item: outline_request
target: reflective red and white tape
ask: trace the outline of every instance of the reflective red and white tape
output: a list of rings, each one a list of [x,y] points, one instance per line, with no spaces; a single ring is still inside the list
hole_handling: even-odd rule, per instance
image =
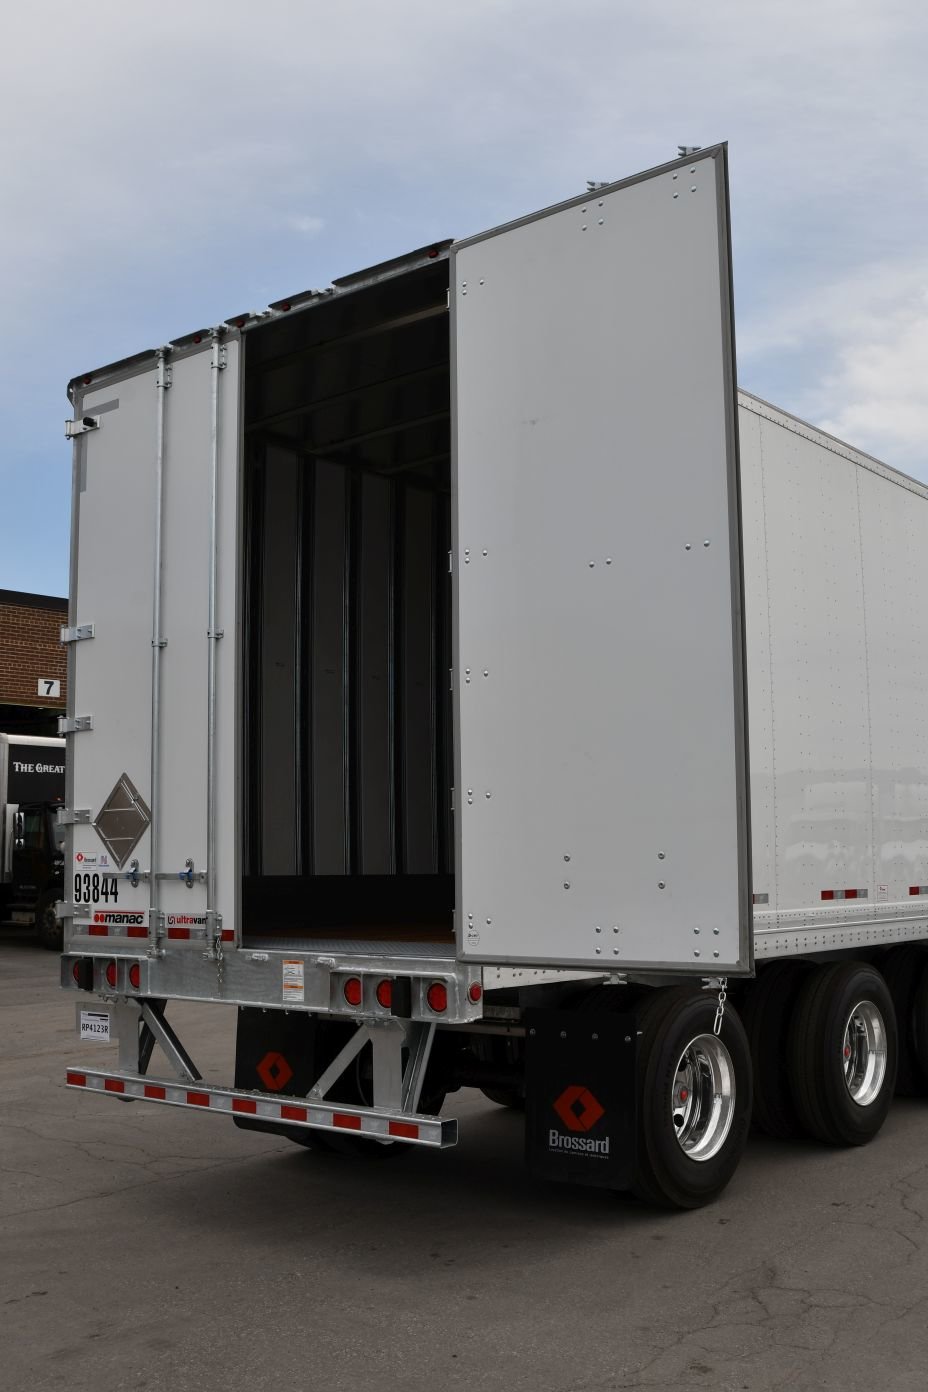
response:
[[[206,1109],[217,1114],[250,1116],[263,1120],[286,1123],[322,1131],[346,1132],[380,1141],[396,1141],[440,1148],[452,1147],[457,1141],[457,1121],[452,1119],[339,1106],[296,1098],[280,1099],[257,1093],[217,1088],[200,1083],[189,1084],[81,1069],[69,1069],[66,1075],[66,1086],[117,1096],[178,1106]]]
[[[98,912],[89,920],[74,920],[74,931],[94,937],[120,937],[147,939],[150,933],[143,912],[122,914],[111,910]],[[165,934],[168,939],[179,941],[207,938],[206,926],[168,925]],[[230,929],[223,929],[221,936],[223,942],[234,941],[234,932]]]

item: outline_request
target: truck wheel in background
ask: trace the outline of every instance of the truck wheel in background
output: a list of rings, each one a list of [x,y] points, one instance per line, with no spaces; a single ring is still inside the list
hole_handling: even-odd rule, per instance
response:
[[[50,951],[61,952],[63,945],[63,924],[56,914],[56,906],[61,896],[59,889],[47,892],[39,897],[35,912],[35,929],[41,946]]]
[[[750,1050],[742,1023],[730,1005],[726,1005],[719,1035],[714,1034],[717,1000],[715,993],[684,988],[656,991],[638,1009],[638,1156],[634,1192],[642,1199],[665,1207],[694,1208],[713,1200],[729,1182],[741,1158],[749,1132],[752,1107],[752,1076]]]
[[[796,1008],[790,1042],[789,1059],[790,1077],[798,1114],[806,1132],[828,1144],[857,1145],[868,1142],[881,1128],[893,1098],[897,1062],[897,1025],[891,994],[881,974],[865,962],[842,962],[817,967],[803,985]]]
[[[760,971],[756,979],[748,984],[740,1005],[742,1019],[751,1052],[753,1072],[753,1122],[757,1129],[774,1138],[787,1139],[800,1134],[802,1130],[792,1093],[788,1067],[788,1046],[793,1013],[803,977],[811,968],[811,963],[781,960],[772,963]]]
[[[883,975],[892,998],[897,1021],[898,1039],[898,1061],[895,1089],[896,1095],[915,1096],[925,1093],[927,1075],[920,1066],[917,1054],[919,1038],[923,1041],[921,1047],[924,1052],[924,1041],[928,1028],[928,1000],[920,989],[928,958],[921,943],[908,943],[891,948],[880,963]],[[917,1002],[921,1008],[917,1011]]]

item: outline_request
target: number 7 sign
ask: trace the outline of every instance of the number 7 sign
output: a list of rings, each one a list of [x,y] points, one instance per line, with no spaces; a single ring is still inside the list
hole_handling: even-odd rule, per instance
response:
[[[61,685],[60,680],[54,679],[39,679],[37,683],[37,694],[44,697],[56,699],[60,698],[61,692]]]

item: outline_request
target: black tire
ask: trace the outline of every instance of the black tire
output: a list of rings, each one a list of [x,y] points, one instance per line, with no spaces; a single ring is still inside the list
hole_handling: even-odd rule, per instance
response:
[[[326,1133],[298,1127],[292,1127],[283,1133],[287,1139],[314,1153],[323,1154],[332,1154]]]
[[[733,1008],[727,1004],[718,1038],[730,1066],[731,1107],[728,1128],[719,1139],[718,1150],[703,1159],[695,1159],[680,1143],[673,1104],[679,1092],[678,1065],[691,1043],[712,1050],[717,1003],[716,994],[685,988],[656,991],[639,1009],[637,1174],[632,1188],[639,1198],[659,1206],[689,1209],[704,1205],[718,1196],[729,1182],[741,1158],[749,1133],[752,1105],[751,1055],[743,1026]]]
[[[478,1036],[472,1039],[470,1046],[477,1058],[487,1063],[497,1065],[502,1069],[522,1068],[523,1085],[507,1086],[505,1077],[500,1085],[479,1088],[485,1097],[498,1106],[521,1112],[525,1112],[524,1077],[524,1045],[522,1040],[499,1036]]]
[[[483,1087],[479,1089],[487,1099],[499,1106],[513,1110],[525,1112],[525,1100],[523,1095],[513,1090],[496,1089]]]
[[[789,1050],[790,1078],[798,1114],[806,1133],[828,1144],[845,1146],[865,1144],[875,1136],[886,1118],[894,1091],[897,1059],[897,1027],[892,998],[882,975],[867,963],[851,961],[821,966],[811,973],[801,989],[794,1017]],[[861,1002],[874,1006],[881,1016],[885,1047],[885,1061],[879,1088],[866,1104],[854,1100],[845,1077],[846,1032],[852,1010]]]
[[[917,1054],[917,1039],[926,1035],[925,1001],[924,993],[919,990],[928,958],[921,943],[908,943],[892,948],[883,959],[880,965],[894,1005],[898,1031],[898,1060],[895,1089],[896,1095],[915,1096],[924,1094],[926,1087],[926,1077],[919,1065]],[[921,1021],[917,1018],[916,1003],[920,996],[922,1001]]]
[[[912,1004],[910,1053],[917,1071],[920,1086],[918,1090],[922,1095],[928,1094],[928,954],[923,959],[924,964],[919,972]]]
[[[811,969],[808,963],[782,960],[774,962],[762,970],[754,981],[748,984],[741,1003],[740,1011],[751,1053],[753,1073],[753,1123],[758,1130],[776,1139],[788,1139],[800,1134],[802,1129],[790,1085],[787,1054],[792,1019],[803,976]]]
[[[61,895],[59,890],[48,891],[39,897],[35,911],[35,928],[40,945],[47,950],[61,953],[63,946],[63,926],[61,920],[56,917],[55,909]]]

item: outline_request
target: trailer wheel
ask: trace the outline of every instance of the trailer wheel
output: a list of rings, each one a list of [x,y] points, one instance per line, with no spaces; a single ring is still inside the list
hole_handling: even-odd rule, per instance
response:
[[[836,1145],[860,1145],[872,1139],[882,1126],[892,1100],[897,1064],[897,1024],[892,998],[882,975],[864,962],[841,962],[818,967],[804,984],[798,1000],[790,1043],[789,1068],[798,1114],[806,1132],[826,1143]]]
[[[918,979],[913,1001],[911,1019],[912,1025],[911,1048],[912,1056],[918,1071],[919,1092],[923,1094],[928,1093],[928,956],[923,958],[924,965],[919,972]]]
[[[695,1208],[713,1200],[729,1182],[743,1153],[750,1127],[752,1100],[751,1053],[742,1023],[730,1005],[726,1006],[719,1034],[714,1033],[717,1004],[716,995],[685,988],[655,992],[639,1011],[637,1175],[632,1189],[642,1199],[664,1207]]]
[[[793,1013],[802,978],[810,969],[810,963],[782,960],[767,966],[748,986],[741,1004],[741,1016],[750,1047],[753,1071],[753,1122],[757,1129],[774,1138],[787,1139],[799,1134],[802,1129],[793,1098],[788,1069],[788,1044]]]
[[[41,895],[35,909],[35,928],[41,946],[50,951],[61,952],[63,945],[63,928],[61,920],[56,916],[56,906],[60,896],[59,891],[55,890]]]
[[[893,1001],[898,1029],[898,1060],[895,1091],[898,1096],[918,1096],[925,1092],[928,1072],[921,1067],[918,1056],[919,1038],[923,1041],[921,1047],[924,1052],[924,1039],[928,1025],[928,1002],[922,989],[922,977],[928,960],[921,943],[908,943],[892,948],[887,954],[882,964],[884,977]]]

